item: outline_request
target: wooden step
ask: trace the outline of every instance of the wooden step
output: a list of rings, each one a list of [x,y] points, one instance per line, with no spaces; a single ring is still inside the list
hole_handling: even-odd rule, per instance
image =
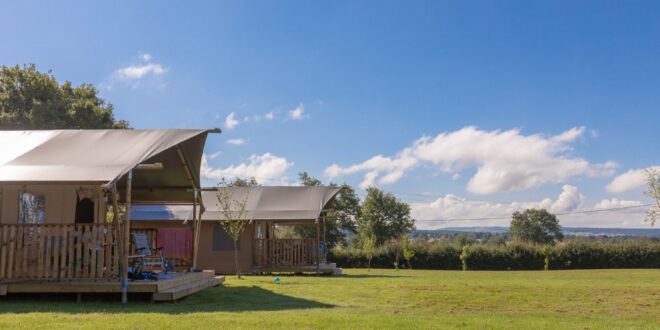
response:
[[[216,286],[224,282],[224,277],[222,276],[213,277],[205,278],[196,282],[178,286],[162,291],[153,294],[153,301],[174,301],[195,293],[208,288]]]
[[[174,278],[158,281],[158,287],[157,291],[161,292],[177,287],[197,282],[206,279],[212,278],[215,276],[215,272],[212,270],[205,270],[201,272],[184,273],[182,276],[178,276]]]

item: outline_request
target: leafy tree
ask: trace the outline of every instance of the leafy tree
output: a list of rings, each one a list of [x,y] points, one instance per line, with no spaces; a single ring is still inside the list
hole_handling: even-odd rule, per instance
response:
[[[410,264],[410,259],[415,255],[414,251],[410,248],[410,240],[407,235],[404,235],[403,240],[403,256],[407,263],[409,269],[412,269],[411,262]]]
[[[254,177],[250,177],[249,179],[240,178],[236,177],[231,180],[227,180],[227,179],[223,177],[220,181],[218,185],[224,187],[256,187],[260,186],[260,185]]]
[[[470,245],[466,245],[462,247],[461,253],[459,257],[461,261],[463,271],[467,271],[468,269],[468,261],[471,256],[471,247]]]
[[[563,233],[556,216],[543,209],[528,209],[521,213],[517,211],[513,213],[509,231],[511,238],[516,241],[540,244],[554,244],[556,240],[563,240]]]
[[[360,233],[361,239],[362,249],[364,253],[367,258],[368,264],[368,271],[370,271],[371,265],[372,260],[376,252],[377,246],[377,238],[375,233],[373,224],[369,224],[361,228]]]
[[[647,211],[646,220],[648,222],[653,226],[660,215],[660,170],[656,168],[651,168],[646,170],[647,177],[646,181],[647,189],[645,192],[646,195],[650,197],[655,201],[655,205],[654,205]]]
[[[553,251],[553,247],[550,245],[544,245],[540,250],[541,253],[544,257],[544,270],[549,270],[550,264],[551,259]]]
[[[410,214],[410,207],[407,203],[399,201],[395,196],[390,193],[386,193],[376,188],[372,187],[367,189],[367,194],[361,206],[361,213],[358,219],[358,227],[373,226],[373,231],[376,237],[376,243],[379,245],[388,240],[406,235],[415,228],[413,219]]]
[[[220,225],[223,229],[233,240],[236,274],[239,279],[241,278],[240,270],[238,262],[238,241],[242,232],[252,222],[247,219],[247,194],[244,200],[234,200],[228,186],[219,185],[216,195],[217,197],[217,204],[220,210],[220,217],[218,220]]]
[[[345,237],[347,232],[356,233],[356,220],[359,216],[360,208],[360,201],[355,191],[350,185],[342,184],[339,191],[331,201],[327,204],[326,209],[329,211],[325,220],[325,235],[326,245],[331,248],[341,243],[345,243]],[[319,180],[310,176],[306,171],[299,173],[299,182],[301,186],[321,186],[322,182]],[[315,235],[315,229],[308,226],[297,226],[296,231],[303,237],[311,237]],[[330,183],[329,186],[337,187],[335,183]]]
[[[67,81],[60,85],[50,71],[46,73],[39,72],[34,64],[10,67],[6,66],[0,67],[0,129],[28,130],[33,129],[99,129],[128,128],[128,122],[123,120],[115,120],[112,105],[98,96],[98,92],[92,84],[82,84],[74,88],[71,82]]]
[[[322,182],[319,180],[309,175],[308,172],[305,171],[303,172],[298,173],[299,180],[299,184],[302,186],[313,187],[317,186],[321,186]]]

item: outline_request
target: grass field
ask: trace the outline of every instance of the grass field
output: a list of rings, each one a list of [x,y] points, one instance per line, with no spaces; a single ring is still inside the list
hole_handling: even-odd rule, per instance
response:
[[[155,329],[172,328],[343,328],[546,328],[589,329],[637,328],[660,329],[660,270],[613,270],[476,272],[405,270],[345,270],[346,275],[341,277],[283,276],[281,284],[274,284],[272,276],[248,276],[241,280],[229,276],[225,286],[204,291],[175,304],[133,303],[125,306],[118,303],[51,301],[34,302],[18,298],[0,299],[0,328],[151,328]]]

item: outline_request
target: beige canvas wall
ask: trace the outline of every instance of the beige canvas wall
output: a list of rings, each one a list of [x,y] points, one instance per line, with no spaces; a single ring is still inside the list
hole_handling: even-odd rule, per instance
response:
[[[225,251],[213,251],[213,227],[214,223],[209,221],[203,224],[200,237],[200,252],[198,256],[198,263],[200,268],[205,269],[213,269],[218,273],[235,273],[234,254],[233,250]],[[249,225],[243,232],[240,238],[240,250],[238,254],[239,263],[239,267],[242,273],[248,273],[252,271],[253,257],[252,252],[253,230],[252,225]]]
[[[44,195],[46,200],[45,211],[45,224],[70,224],[74,223],[77,198],[78,193],[83,194],[93,194],[93,199],[95,203],[95,221],[103,221],[105,212],[105,201],[102,197],[98,186],[88,185],[20,185],[13,184],[9,185],[0,185],[1,194],[0,201],[0,224],[17,224],[19,212],[19,196],[21,192],[27,192]]]
[[[234,254],[233,250],[223,251],[213,251],[213,228],[214,222],[210,221],[206,221],[202,225],[198,258],[198,267],[201,269],[210,269],[215,270],[217,274],[235,273]],[[242,273],[250,273],[252,270],[253,259],[252,252],[253,244],[252,246],[254,228],[250,224],[242,234],[240,240],[239,263],[239,267]],[[182,221],[132,221],[131,226],[132,229],[155,229],[161,227],[180,227],[185,226]]]

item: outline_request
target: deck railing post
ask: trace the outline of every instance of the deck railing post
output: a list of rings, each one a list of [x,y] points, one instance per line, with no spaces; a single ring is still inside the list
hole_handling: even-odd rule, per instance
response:
[[[126,203],[124,221],[124,235],[122,243],[124,247],[122,258],[122,262],[123,264],[121,277],[122,293],[122,303],[127,303],[128,289],[128,262],[130,242],[130,230],[131,208],[131,201],[132,179],[132,170],[130,170],[127,175],[126,196]]]

